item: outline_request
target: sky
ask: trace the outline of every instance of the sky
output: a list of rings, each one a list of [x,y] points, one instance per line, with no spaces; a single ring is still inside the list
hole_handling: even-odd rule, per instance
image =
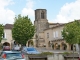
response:
[[[27,16],[28,15],[32,22],[33,24],[35,19],[34,10],[39,9],[46,9],[47,11],[47,16],[48,22],[53,23],[67,23],[73,21],[77,19],[80,19],[80,0],[0,0],[0,24],[13,24],[14,22],[14,17],[19,14],[21,14],[23,16]]]

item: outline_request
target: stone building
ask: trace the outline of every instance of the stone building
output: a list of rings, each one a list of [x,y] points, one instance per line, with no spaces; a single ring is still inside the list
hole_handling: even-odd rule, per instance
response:
[[[35,42],[34,42],[37,48],[38,47],[44,47],[42,48],[46,47],[46,49],[51,49],[58,50],[56,49],[61,50],[73,50],[73,45],[71,45],[65,42],[65,41],[62,36],[61,31],[62,31],[65,24],[66,23],[49,23],[47,19],[47,10],[45,9],[36,9],[35,12],[35,19],[34,24],[36,28],[36,32],[34,37],[35,39],[34,38]]]
[[[6,45],[11,47],[13,42],[14,42],[12,36],[12,29],[13,25],[11,24],[6,24],[4,27],[4,31],[3,40],[1,42],[5,47]]]
[[[36,28],[35,31],[35,35],[33,37],[33,39],[32,39],[27,42],[27,46],[31,46],[31,44],[29,43],[33,42],[33,45],[32,46],[36,47],[40,47],[48,49],[59,50],[73,50],[73,45],[71,45],[67,43],[66,43],[61,34],[61,31],[63,31],[63,26],[64,28],[65,23],[49,23],[47,19],[47,10],[45,9],[36,9],[35,12],[35,19],[34,24]],[[13,41],[12,34],[12,29],[13,25],[11,24],[6,24],[4,27],[4,37],[1,43],[4,45],[8,45],[12,47],[13,45],[14,39]]]
[[[37,44],[35,45],[40,46],[42,46],[45,42],[44,36],[43,33],[44,35],[44,30],[49,28],[49,24],[47,18],[47,10],[45,9],[38,9],[36,10],[35,11],[35,19],[34,24],[36,28],[36,32],[35,35]]]

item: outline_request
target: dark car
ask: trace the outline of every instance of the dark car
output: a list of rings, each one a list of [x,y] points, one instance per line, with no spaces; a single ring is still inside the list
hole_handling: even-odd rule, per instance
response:
[[[3,46],[3,51],[10,51],[10,46]]]

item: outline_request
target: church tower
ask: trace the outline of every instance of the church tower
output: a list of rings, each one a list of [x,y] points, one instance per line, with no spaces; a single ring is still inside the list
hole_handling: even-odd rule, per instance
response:
[[[36,32],[40,33],[41,32],[42,32],[49,27],[48,21],[47,18],[47,10],[45,9],[36,9],[35,12],[35,19],[34,24],[36,28]]]

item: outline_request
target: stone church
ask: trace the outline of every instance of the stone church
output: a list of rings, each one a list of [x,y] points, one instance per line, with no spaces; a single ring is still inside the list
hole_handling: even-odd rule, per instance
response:
[[[36,42],[37,44],[35,45],[39,46],[45,44],[44,35],[43,37],[44,30],[49,28],[49,24],[47,18],[47,10],[45,9],[39,9],[35,10],[35,19],[34,24],[36,28],[36,34],[35,32]],[[40,44],[39,45],[39,43],[40,43]]]
[[[62,31],[65,24],[66,23],[49,23],[47,19],[47,10],[45,9],[36,9],[35,12],[35,19],[34,24],[36,28],[36,32],[34,38],[33,36],[34,41],[33,39],[34,43],[34,46],[37,47],[42,47],[48,49],[53,49],[58,50],[56,49],[61,50],[73,50],[73,45],[71,45],[65,42],[65,41],[62,36],[61,31]],[[76,50],[76,45],[75,48]]]

